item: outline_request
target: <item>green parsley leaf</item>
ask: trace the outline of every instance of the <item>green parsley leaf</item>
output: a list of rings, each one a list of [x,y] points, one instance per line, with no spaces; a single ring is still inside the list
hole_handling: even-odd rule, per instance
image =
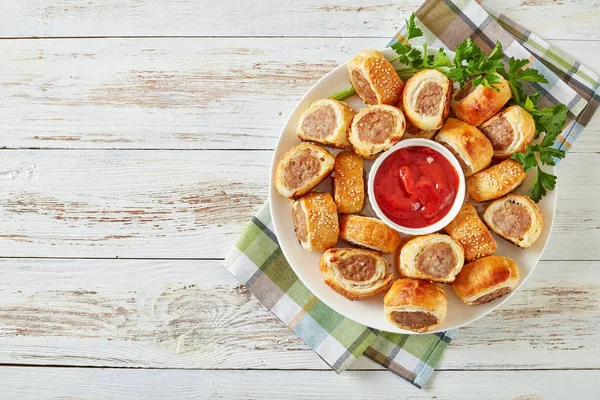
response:
[[[565,151],[561,150],[551,147],[541,147],[539,150],[539,154],[540,160],[543,164],[555,166],[555,158],[561,159],[565,157]]]
[[[543,146],[550,146],[561,132],[566,121],[566,118],[568,111],[567,107],[563,104],[556,104],[556,105],[542,109],[536,110],[532,113],[536,126],[536,131],[545,132],[545,136],[542,143]]]
[[[423,34],[422,30],[415,25],[415,15],[416,14],[412,13],[408,20],[404,21],[406,22],[407,30],[407,35],[406,40],[409,41],[414,38],[415,38],[423,36]]]
[[[538,166],[537,174],[534,182],[528,192],[528,196],[537,203],[542,197],[546,195],[548,190],[553,190],[556,184],[556,176],[545,172],[540,168]]]
[[[537,145],[528,145],[525,153],[519,152],[515,153],[511,158],[517,161],[523,165],[525,172],[530,170],[537,165],[537,160],[534,152],[538,150]]]

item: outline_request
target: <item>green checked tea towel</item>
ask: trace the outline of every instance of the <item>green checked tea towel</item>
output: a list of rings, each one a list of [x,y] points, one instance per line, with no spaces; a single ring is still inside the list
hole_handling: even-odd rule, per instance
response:
[[[249,289],[249,291],[299,336],[329,365],[340,374],[362,354],[366,355],[420,388],[431,375],[454,331],[428,335],[407,335],[379,332],[344,317],[331,309],[314,296],[298,278],[285,259],[274,234],[268,204],[265,204],[248,225],[234,249],[225,261],[224,266]]]
[[[439,361],[444,350],[457,330],[427,335],[406,335],[380,332],[345,318],[325,305],[302,284],[285,259],[273,231],[268,204],[265,204],[249,224],[242,236],[223,265],[239,280],[268,308],[289,327],[329,365],[339,374],[363,354],[420,388],[427,382]],[[501,42],[508,57],[529,58],[532,67],[538,69],[548,80],[550,84],[534,84],[532,88],[540,92],[540,106],[545,107],[559,102],[566,104],[569,110],[567,127],[555,143],[555,147],[569,150],[590,120],[600,103],[600,79],[598,75],[530,32],[505,17],[492,17],[476,1],[454,0],[428,0],[416,11],[417,23],[424,33],[421,43],[427,42],[431,46],[453,49],[467,37],[471,37],[483,49],[489,52],[497,40]],[[390,44],[397,40],[403,41],[403,27]]]

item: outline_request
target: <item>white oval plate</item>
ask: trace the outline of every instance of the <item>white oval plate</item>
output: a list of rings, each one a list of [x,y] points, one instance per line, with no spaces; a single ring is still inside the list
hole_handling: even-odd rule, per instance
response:
[[[418,334],[414,332],[403,330],[390,323],[385,317],[383,309],[383,294],[361,301],[351,301],[341,296],[324,283],[319,267],[319,261],[322,253],[305,251],[299,243],[296,237],[291,216],[291,201],[278,193],[274,186],[274,177],[277,164],[286,151],[301,142],[295,133],[299,118],[312,102],[332,95],[350,86],[346,64],[339,66],[316,83],[300,101],[285,124],[276,148],[271,169],[269,196],[273,225],[282,251],[291,266],[300,279],[320,300],[339,313],[357,322],[379,330],[398,333]],[[531,274],[541,258],[550,235],[556,209],[557,193],[556,189],[547,194],[538,204],[544,217],[544,228],[539,239],[532,247],[522,250],[494,234],[493,235],[498,245],[497,255],[504,255],[516,261],[520,268],[520,281],[518,287],[508,295],[485,304],[474,306],[467,306],[463,304],[449,285],[442,285],[448,298],[448,313],[443,323],[430,333],[440,332],[466,325],[486,315],[501,305],[514,295]],[[516,192],[525,194],[535,177],[535,172],[530,172],[524,183]],[[364,108],[365,104],[356,96],[345,101],[355,109]],[[326,178],[315,190],[331,192],[330,179]],[[367,200],[363,214],[375,216]],[[390,49],[383,49],[383,53],[389,60],[396,54]],[[365,161],[365,170],[367,175],[373,161]],[[392,256],[386,256],[397,277],[398,273],[393,267]],[[339,242],[338,247],[349,247],[345,243]],[[434,54],[438,49],[429,49],[429,54]],[[340,150],[328,148],[334,154]],[[553,167],[546,171],[554,174]],[[479,206],[480,212],[484,208]],[[454,56],[448,52],[449,57]]]

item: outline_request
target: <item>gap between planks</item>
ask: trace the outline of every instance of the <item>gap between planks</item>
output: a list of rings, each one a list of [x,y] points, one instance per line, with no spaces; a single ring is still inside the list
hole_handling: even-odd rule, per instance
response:
[[[159,35],[153,36],[149,35],[99,36],[20,36],[14,37],[0,36],[0,40],[53,40],[76,39],[90,40],[105,39],[283,39],[287,38],[294,39],[391,39],[393,33],[388,36],[338,36],[308,35],[215,35]],[[561,37],[545,37],[544,40],[561,41],[596,42],[600,42],[600,39],[572,39]]]

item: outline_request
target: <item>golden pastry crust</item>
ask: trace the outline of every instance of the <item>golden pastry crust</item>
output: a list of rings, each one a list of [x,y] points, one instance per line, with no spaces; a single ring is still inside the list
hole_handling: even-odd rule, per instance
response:
[[[437,70],[423,70],[415,74],[410,78],[406,82],[402,98],[405,115],[412,125],[421,130],[430,131],[439,129],[442,127],[444,119],[448,116],[450,107],[450,101],[452,94],[452,82],[447,78],[445,74]]]
[[[396,103],[401,96],[404,84],[389,61],[384,57],[382,53],[376,50],[365,50],[360,52],[356,55],[348,62],[347,67],[351,83],[359,97],[367,104],[371,105],[378,104],[385,104],[392,105]]]
[[[373,218],[357,215],[352,215],[349,214],[340,216],[340,237],[349,243],[364,247],[385,253],[394,253],[398,247],[400,240],[400,234],[388,226],[380,220]]]
[[[508,195],[491,203],[484,213],[483,218],[488,227],[498,235],[520,247],[524,248],[530,247],[539,237],[544,227],[543,216],[537,205],[526,196],[515,194],[508,194]]]
[[[323,251],[333,247],[337,244],[339,236],[339,225],[337,209],[332,197],[329,193],[312,192],[301,197],[292,204],[292,216],[297,237],[303,248],[309,251]]]
[[[475,127],[459,120],[454,118],[448,118],[434,140],[441,144],[454,154],[461,166],[465,176],[469,176],[485,168],[491,163],[493,155],[493,149],[491,144],[487,138]]]
[[[356,153],[366,158],[373,158],[380,153],[390,148],[401,139],[405,129],[405,121],[403,113],[395,107],[387,105],[373,105],[362,109],[356,114],[353,120],[349,134],[349,139]]]
[[[506,108],[479,126],[480,130],[490,141],[494,150],[494,159],[502,160],[510,157],[517,152],[524,152],[528,144],[533,140],[535,133],[535,123],[532,116],[526,111],[518,105],[513,105]]]
[[[287,151],[279,162],[275,174],[275,186],[279,193],[288,198],[295,198],[309,192],[329,175],[334,166],[334,157],[329,151],[317,145],[310,143],[302,143]]]
[[[320,269],[324,277],[325,283],[338,293],[350,300],[361,300],[373,296],[386,290],[389,286],[393,279],[393,274],[387,272],[389,264],[378,252],[370,250],[349,248],[335,248],[325,251],[320,261]]]
[[[462,270],[457,276],[452,286],[457,296],[467,305],[476,305],[485,303],[502,296],[513,290],[519,284],[519,267],[514,261],[506,257],[498,256],[489,256],[472,262],[465,265]]]
[[[457,215],[444,229],[452,238],[462,245],[466,261],[472,261],[492,254],[497,250],[497,245],[490,232],[480,218],[475,207],[466,201]]]
[[[431,139],[434,137],[438,130],[424,130],[420,129],[415,126],[406,118],[404,119],[406,124],[404,133],[401,139],[402,140],[414,138],[418,138]],[[403,107],[403,99],[401,98],[396,104],[396,108],[400,109],[404,114]]]
[[[501,197],[517,188],[523,182],[527,175],[522,165],[518,162],[512,159],[508,159],[498,164],[477,173],[467,179],[466,184],[467,193],[471,199],[477,202],[481,202],[493,200]]]
[[[338,154],[335,159],[334,172],[332,175],[332,183],[335,201],[339,212],[345,214],[358,213],[363,209],[365,194],[365,190],[363,172],[363,159],[352,151],[345,151]]]
[[[455,277],[460,271],[464,264],[464,252],[462,246],[449,235],[435,234],[414,237],[410,240],[402,247],[399,258],[398,269],[401,275],[408,278],[423,279],[443,283],[449,283],[454,281]]]
[[[350,106],[343,102],[332,99],[322,99],[314,102],[311,105],[302,115],[299,119],[297,133],[300,139],[338,148],[350,148],[351,146],[347,136],[354,116],[354,112]]]
[[[494,74],[499,78],[499,82],[493,84],[492,86],[498,89],[498,91],[480,85],[473,87],[470,82],[466,84],[464,88],[455,92],[452,102],[452,109],[457,118],[471,125],[478,126],[501,110],[510,99],[512,95],[508,81],[498,74]]]
[[[446,316],[448,300],[443,290],[435,284],[427,281],[405,278],[407,279],[399,279],[394,282],[384,297],[384,311],[387,319],[393,324],[403,329],[419,332],[426,332],[442,323]],[[410,313],[414,313],[412,318]]]

